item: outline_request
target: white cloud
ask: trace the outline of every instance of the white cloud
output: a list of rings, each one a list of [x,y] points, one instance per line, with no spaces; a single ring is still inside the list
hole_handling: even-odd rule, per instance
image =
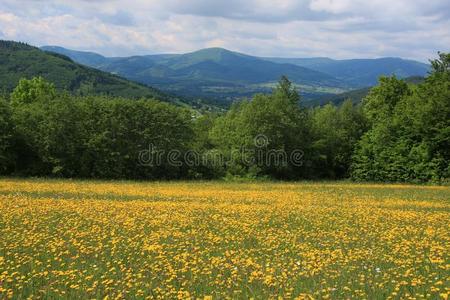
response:
[[[1,0],[0,5],[0,38],[25,41],[35,45],[58,45],[75,49],[96,51],[108,55],[125,55],[168,52],[186,52],[205,47],[219,46],[256,55],[277,56],[328,56],[337,58],[393,56],[425,60],[434,56],[437,51],[449,51],[450,39],[450,3],[446,0],[370,0],[246,0],[130,0],[126,2],[115,0],[75,0],[71,1],[55,0]]]

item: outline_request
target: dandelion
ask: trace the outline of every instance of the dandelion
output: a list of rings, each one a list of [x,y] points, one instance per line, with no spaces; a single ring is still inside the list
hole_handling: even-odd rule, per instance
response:
[[[389,292],[391,298],[448,298],[447,287],[450,247],[448,221],[450,216],[449,187],[378,185],[339,183],[312,184],[294,183],[235,184],[231,183],[154,183],[22,180],[0,179],[0,298],[42,298],[171,299],[239,299],[243,298],[268,299],[359,299],[384,298]]]

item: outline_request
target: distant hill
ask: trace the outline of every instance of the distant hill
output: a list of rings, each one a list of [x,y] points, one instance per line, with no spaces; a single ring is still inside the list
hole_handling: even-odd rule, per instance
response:
[[[277,81],[282,75],[286,75],[293,81],[297,83],[314,84],[319,84],[335,86],[339,86],[340,83],[331,76],[302,67],[300,67],[290,64],[281,64],[264,61],[258,58],[234,52],[219,48],[210,48],[174,57],[164,63],[172,72],[171,76],[189,80],[193,78],[201,79],[205,81],[252,84],[263,83]]]
[[[335,60],[328,58],[262,58],[235,52],[220,48],[210,48],[184,54],[167,54],[121,57],[107,57],[91,52],[76,51],[54,46],[46,46],[41,49],[66,55],[78,62],[105,71],[117,74],[131,80],[156,87],[164,91],[187,97],[208,99],[216,103],[229,103],[239,98],[252,96],[253,94],[270,92],[281,75],[286,75],[300,90],[305,102],[312,101],[312,103],[327,101],[330,97],[346,92],[375,85],[381,75],[395,75],[401,78],[413,76],[425,76],[429,68],[428,64],[397,58]],[[358,92],[351,92],[352,96]]]
[[[221,100],[227,102],[259,92],[270,92],[274,85],[282,75],[288,76],[290,80],[300,86],[303,91],[314,93],[317,88],[334,91],[350,88],[346,84],[330,75],[292,64],[281,64],[268,61],[255,57],[219,48],[209,48],[186,54],[170,54],[107,58],[94,55],[90,52],[74,51],[58,47],[47,46],[43,49],[67,55],[76,61],[106,71],[123,76],[129,79],[157,87],[163,90],[183,95]]]
[[[45,46],[41,49],[66,55],[80,63],[129,77],[140,78],[140,81],[148,83],[154,81],[159,82],[163,79],[186,80],[202,80],[210,82],[264,83],[271,81],[276,81],[283,75],[287,75],[290,79],[299,83],[319,83],[335,85],[341,84],[331,76],[323,73],[290,64],[281,64],[269,62],[255,57],[219,48],[209,48],[190,53],[180,55],[170,54],[107,58],[91,52],[75,51],[53,46]]]
[[[343,60],[335,60],[328,58],[264,58],[270,61],[280,63],[289,63],[308,68],[328,74],[354,87],[365,87],[375,85],[382,74],[387,76],[394,75],[400,78],[405,78],[413,76],[425,76],[429,70],[430,66],[420,62],[398,58],[359,59]]]
[[[64,55],[81,64],[91,66],[99,65],[106,62],[107,58],[97,53],[80,51],[69,50],[62,47],[54,46],[46,46],[39,48],[44,51],[58,53]]]
[[[132,82],[128,80],[112,74],[75,63],[72,59],[64,55],[51,52],[46,52],[27,44],[10,41],[0,41],[0,90],[7,92],[11,92],[18,83],[21,78],[29,78],[37,76],[41,76],[54,83],[57,88],[67,90],[75,94],[83,95],[94,94],[100,94],[133,98],[138,98],[142,97],[155,98],[165,101],[177,101],[177,99],[166,94],[158,90],[139,83]],[[92,54],[93,59],[96,56]]]

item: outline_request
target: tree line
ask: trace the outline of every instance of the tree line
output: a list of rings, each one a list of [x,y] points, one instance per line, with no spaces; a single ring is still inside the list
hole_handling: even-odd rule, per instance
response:
[[[438,59],[431,61],[432,70],[423,83],[412,85],[394,77],[382,77],[361,104],[355,104],[348,100],[338,107],[331,104],[314,108],[304,108],[296,88],[284,76],[271,94],[257,94],[251,99],[236,103],[225,113],[199,113],[193,110],[154,100],[133,100],[100,96],[75,96],[68,93],[57,93],[53,84],[41,78],[22,79],[11,94],[0,98],[0,175],[67,177],[71,178],[152,179],[207,179],[228,177],[290,179],[333,179],[350,178],[361,181],[418,182],[441,182],[450,179],[450,54],[441,53]]]

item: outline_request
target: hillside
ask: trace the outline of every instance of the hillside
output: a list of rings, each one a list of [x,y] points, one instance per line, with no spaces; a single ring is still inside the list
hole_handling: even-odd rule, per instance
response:
[[[335,60],[328,58],[265,58],[269,61],[280,63],[289,63],[308,68],[325,73],[345,82],[350,85],[356,87],[365,87],[375,85],[381,75],[395,75],[400,78],[405,78],[413,76],[425,76],[429,70],[429,65],[420,62],[398,58],[359,59],[343,60]]]
[[[342,98],[341,94],[348,92],[350,97],[357,101],[367,92],[366,88],[376,84],[380,75],[395,75],[401,78],[406,78],[412,76],[426,76],[429,66],[419,62],[394,58],[339,60],[327,58],[260,58],[219,48],[210,48],[184,54],[167,54],[121,57],[107,57],[91,52],[76,51],[54,46],[46,46],[41,49],[66,55],[80,63],[125,77],[131,80],[156,87],[164,91],[184,96],[214,100],[217,103],[229,103],[237,98],[248,97],[258,92],[269,93],[281,75],[286,75],[300,89],[303,99],[311,105],[317,103],[340,102]]]
[[[66,55],[80,63],[129,77],[140,78],[141,82],[149,83],[155,80],[158,82],[164,79],[170,83],[170,79],[179,80],[203,80],[209,82],[233,82],[249,84],[277,81],[281,75],[286,75],[292,80],[298,83],[320,83],[335,86],[341,84],[332,76],[291,64],[281,64],[270,62],[251,56],[218,48],[209,48],[190,53],[179,55],[154,55],[107,58],[91,52],[75,51],[53,46],[46,46],[41,49]]]
[[[7,41],[0,41],[0,89],[4,92],[9,92],[13,90],[21,78],[30,78],[36,76],[41,76],[54,83],[57,88],[61,90],[67,90],[77,95],[100,94],[133,98],[150,97],[165,101],[176,101],[178,100],[156,89],[137,83],[128,80],[115,75],[75,63],[72,59],[64,55],[43,51],[38,48],[22,43]]]
[[[334,103],[332,104],[338,105],[342,104],[344,101],[349,100],[356,104],[362,102],[363,98],[367,96],[370,91],[372,87],[367,87],[353,90],[339,94],[323,96],[321,97],[307,102],[307,106],[317,106],[324,105],[330,103]],[[416,76],[412,76],[414,77],[410,77],[403,79],[411,85],[416,85],[421,83],[424,81],[424,77]]]
[[[363,98],[367,96],[372,87],[366,87],[334,95],[325,95],[316,99],[307,102],[307,106],[319,106],[331,103],[335,105],[339,105],[343,103],[343,102],[347,100],[351,100],[354,104],[361,102]]]
[[[107,58],[96,56],[89,52],[80,52],[47,45],[44,49],[67,55],[76,61],[106,71],[123,76],[131,80],[154,86],[166,91],[188,96],[214,99],[229,102],[237,98],[244,97],[260,92],[270,92],[274,84],[284,74],[302,89],[304,93],[322,94],[316,90],[332,91],[332,92],[345,90],[349,88],[346,84],[327,74],[291,64],[281,64],[268,61],[255,57],[219,48],[204,49],[190,53],[178,55],[170,54]]]
[[[39,49],[43,50],[47,52],[52,52],[61,54],[66,56],[70,58],[78,63],[89,66],[93,66],[100,65],[106,62],[107,58],[99,54],[91,52],[78,51],[66,49],[62,47],[54,46],[44,46]]]
[[[287,75],[291,80],[297,83],[314,84],[318,84],[334,86],[339,86],[340,83],[331,76],[302,67],[289,64],[281,64],[264,61],[258,58],[234,52],[219,48],[209,48],[171,58],[165,65],[175,72],[173,76],[185,79],[198,78],[207,81],[237,82],[247,84],[255,84],[276,81],[283,75]]]

